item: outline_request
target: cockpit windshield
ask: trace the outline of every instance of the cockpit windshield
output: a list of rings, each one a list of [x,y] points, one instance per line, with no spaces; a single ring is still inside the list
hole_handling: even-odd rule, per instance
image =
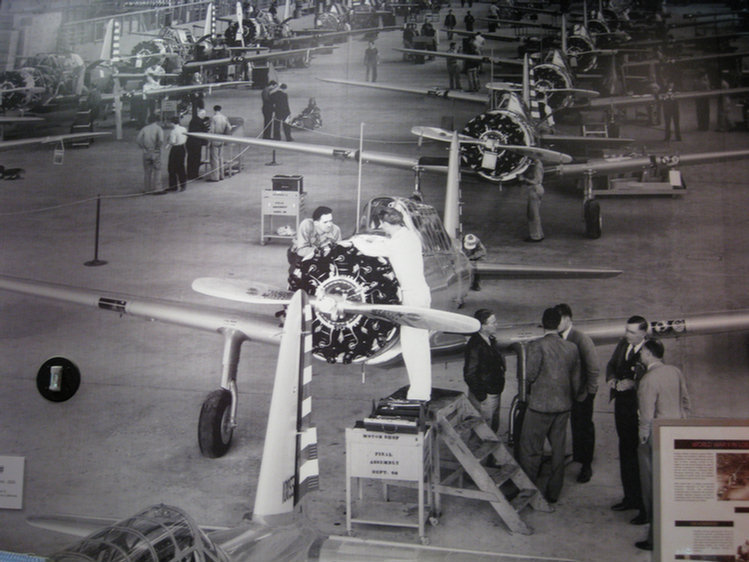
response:
[[[97,531],[72,546],[49,557],[51,562],[228,562],[226,556],[219,551],[191,518],[180,509],[164,505],[150,507],[134,516]]]
[[[362,215],[360,233],[376,233],[381,232],[380,223],[380,214],[383,209],[390,207],[394,207],[403,213],[406,227],[417,232],[421,238],[425,253],[449,252],[452,248],[452,243],[437,212],[434,208],[413,199],[397,197],[380,197],[371,200],[366,206]]]

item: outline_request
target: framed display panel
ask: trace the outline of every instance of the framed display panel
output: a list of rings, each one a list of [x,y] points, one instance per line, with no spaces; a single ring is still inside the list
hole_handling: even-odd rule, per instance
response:
[[[682,420],[655,420],[653,457],[654,469],[654,559],[664,562],[686,560],[721,561],[749,560],[749,419],[682,419]]]

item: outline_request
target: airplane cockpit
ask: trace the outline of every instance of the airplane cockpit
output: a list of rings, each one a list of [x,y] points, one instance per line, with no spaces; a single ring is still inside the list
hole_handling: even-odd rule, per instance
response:
[[[156,505],[148,508],[131,517],[99,530],[93,533],[72,546],[54,554],[47,559],[53,562],[229,562],[227,556],[221,552],[191,518],[183,511],[174,507],[163,505]]]
[[[386,208],[395,208],[400,211],[404,218],[404,223],[407,228],[418,233],[421,239],[424,253],[431,254],[452,251],[452,242],[444,227],[436,209],[411,198],[393,197],[379,197],[371,200],[365,205],[360,224],[360,233],[374,234],[381,233],[380,224],[381,211]]]

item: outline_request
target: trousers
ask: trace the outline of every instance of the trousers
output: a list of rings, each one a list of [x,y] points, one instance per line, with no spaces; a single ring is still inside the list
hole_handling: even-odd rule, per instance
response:
[[[160,150],[145,150],[143,154],[144,182],[144,191],[149,192],[155,190],[161,190],[161,154]]]
[[[525,414],[520,436],[519,449],[519,464],[530,479],[538,485],[540,467],[544,449],[544,441],[548,438],[551,448],[551,470],[544,494],[547,500],[554,502],[559,498],[564,482],[566,435],[566,428],[569,417],[569,411],[557,413],[544,413],[535,411],[529,408]]]

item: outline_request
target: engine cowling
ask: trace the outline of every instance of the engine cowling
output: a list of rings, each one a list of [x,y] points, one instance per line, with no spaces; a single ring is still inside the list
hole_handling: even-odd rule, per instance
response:
[[[462,133],[489,143],[493,142],[499,145],[510,145],[531,146],[535,145],[535,138],[532,128],[524,117],[508,110],[499,109],[483,113],[472,119],[463,128]],[[461,158],[463,163],[469,166],[481,176],[491,181],[500,182],[510,181],[516,178],[528,168],[530,161],[527,157],[504,149],[483,145],[465,143],[461,145]]]
[[[573,87],[572,78],[566,70],[554,64],[547,64],[545,63],[534,66],[533,71],[535,90],[545,96],[547,105],[554,111],[568,107],[572,103],[573,95],[570,93],[555,92],[546,94],[547,90],[554,89],[569,89]]]
[[[320,301],[343,299],[355,302],[381,304],[400,304],[399,284],[387,259],[364,256],[353,246],[347,247],[339,245],[333,247],[328,253],[317,252],[313,258],[302,261],[297,272],[300,280],[292,283],[294,289],[303,289]],[[396,324],[369,318],[359,314],[340,314],[332,310],[325,312],[325,306],[316,307],[312,328],[314,356],[330,363],[344,363],[361,362],[387,349],[395,343],[400,330]]]
[[[574,57],[576,61],[576,72],[581,73],[589,72],[597,65],[597,56],[594,52],[595,46],[591,39],[582,35],[570,35],[567,40],[567,53],[570,58]]]

